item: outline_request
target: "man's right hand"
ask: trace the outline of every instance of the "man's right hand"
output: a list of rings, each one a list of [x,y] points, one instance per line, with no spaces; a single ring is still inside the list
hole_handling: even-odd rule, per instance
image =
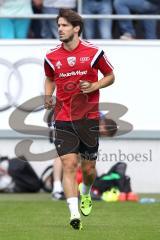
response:
[[[55,105],[53,102],[52,96],[49,100],[48,97],[46,100],[45,98],[44,108],[48,110],[53,109],[54,109]]]

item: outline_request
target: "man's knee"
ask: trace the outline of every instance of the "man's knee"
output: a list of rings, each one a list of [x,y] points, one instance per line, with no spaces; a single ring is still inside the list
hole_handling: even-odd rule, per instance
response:
[[[61,157],[63,169],[64,172],[68,172],[73,173],[71,172],[76,172],[78,165],[78,163],[76,159],[73,159],[69,157],[66,156],[62,157],[64,156]]]

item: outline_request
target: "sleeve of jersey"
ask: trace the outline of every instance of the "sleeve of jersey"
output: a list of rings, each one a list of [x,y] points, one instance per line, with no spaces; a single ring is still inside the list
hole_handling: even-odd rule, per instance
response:
[[[104,75],[112,73],[114,68],[113,67],[107,58],[107,57],[104,52],[105,51],[100,51],[98,55],[97,53],[96,59],[95,57],[94,62],[92,62],[92,67],[93,67],[101,71],[102,74]]]
[[[53,65],[52,67],[50,63],[45,57],[44,63],[44,67],[45,75],[48,77],[53,79],[54,77],[54,70]]]

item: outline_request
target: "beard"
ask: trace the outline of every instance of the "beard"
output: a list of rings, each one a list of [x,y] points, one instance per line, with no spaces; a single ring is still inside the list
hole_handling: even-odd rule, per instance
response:
[[[74,36],[74,34],[71,35],[71,36],[65,39],[60,39],[61,42],[66,43],[67,43],[73,40]]]

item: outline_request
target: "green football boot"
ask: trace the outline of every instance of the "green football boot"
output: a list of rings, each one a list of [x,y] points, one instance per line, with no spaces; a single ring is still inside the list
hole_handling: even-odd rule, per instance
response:
[[[79,186],[80,196],[80,209],[82,213],[84,216],[88,216],[91,212],[92,208],[92,200],[90,194],[82,194],[82,182]]]

